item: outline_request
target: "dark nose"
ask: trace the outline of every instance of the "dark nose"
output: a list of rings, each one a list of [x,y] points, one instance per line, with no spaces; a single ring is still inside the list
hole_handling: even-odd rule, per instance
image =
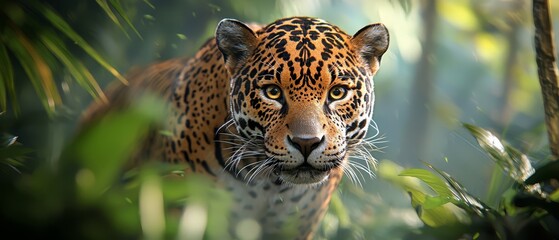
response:
[[[323,141],[324,143],[324,136],[320,137],[322,138],[316,137],[306,138],[294,137],[288,136],[288,142],[297,149],[301,152],[305,159],[306,160],[312,151],[318,147]]]

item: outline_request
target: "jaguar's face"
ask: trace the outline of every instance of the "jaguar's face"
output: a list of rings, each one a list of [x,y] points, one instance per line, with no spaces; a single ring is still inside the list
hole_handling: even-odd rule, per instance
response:
[[[352,37],[324,21],[310,18],[292,18],[279,20],[254,33],[241,23],[231,20],[224,20],[217,29],[217,43],[225,57],[227,66],[232,76],[230,101],[232,114],[238,132],[247,142],[246,147],[252,155],[257,151],[261,156],[252,164],[246,163],[254,173],[265,172],[279,176],[284,181],[295,184],[309,184],[318,183],[326,179],[331,171],[342,168],[346,164],[348,151],[366,135],[374,104],[373,77],[378,68],[381,55],[385,52],[388,45],[388,34],[383,25],[369,25]]]

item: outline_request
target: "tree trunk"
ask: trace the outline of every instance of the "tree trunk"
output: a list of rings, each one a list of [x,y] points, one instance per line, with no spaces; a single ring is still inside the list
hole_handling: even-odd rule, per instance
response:
[[[435,38],[436,18],[437,14],[436,9],[437,0],[426,0],[422,9],[423,32],[422,49],[422,53],[416,66],[414,83],[411,89],[410,109],[408,112],[407,120],[403,137],[400,158],[404,161],[408,161],[417,160],[423,157],[428,130],[430,97],[432,93],[434,77],[433,66],[433,57],[435,50]]]
[[[535,40],[536,60],[538,68],[538,74],[542,92],[545,114],[545,116],[552,159],[556,161],[559,157],[559,82],[558,69],[556,63],[554,42],[552,28],[550,19],[549,4],[548,0],[533,0],[533,14],[535,29]]]
[[[517,71],[517,60],[519,52],[519,34],[520,26],[517,21],[509,20],[509,26],[511,26],[511,30],[507,35],[507,42],[508,40],[507,49],[508,49],[506,59],[504,70],[503,81],[503,90],[500,105],[500,110],[499,114],[496,118],[500,128],[504,128],[508,123],[509,124],[513,116],[514,111],[512,103],[512,95],[513,91],[517,84],[518,78],[516,73]]]

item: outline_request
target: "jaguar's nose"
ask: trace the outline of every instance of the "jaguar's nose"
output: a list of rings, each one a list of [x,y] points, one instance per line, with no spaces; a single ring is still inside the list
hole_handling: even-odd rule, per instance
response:
[[[288,142],[294,147],[299,150],[305,159],[306,160],[313,150],[317,148],[319,146],[325,141],[325,137],[323,136],[319,138],[320,137],[301,138],[303,137],[294,137],[288,136]]]

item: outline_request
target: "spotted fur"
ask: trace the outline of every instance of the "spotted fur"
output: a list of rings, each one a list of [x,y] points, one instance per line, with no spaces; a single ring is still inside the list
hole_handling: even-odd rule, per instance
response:
[[[153,134],[147,141],[145,149],[151,158],[160,158],[173,163],[187,163],[186,173],[202,173],[213,178],[232,193],[236,204],[230,214],[232,228],[242,219],[253,219],[262,225],[262,238],[284,235],[286,226],[294,226],[294,234],[288,238],[307,239],[311,238],[327,208],[332,193],[337,186],[344,172],[355,178],[350,153],[369,153],[361,148],[371,120],[374,102],[373,76],[378,70],[381,58],[388,46],[388,32],[382,24],[367,25],[351,37],[337,27],[319,19],[304,17],[292,17],[278,20],[266,26],[246,25],[236,20],[226,19],[219,23],[215,38],[210,39],[192,59],[174,59],[137,71],[130,76],[130,87],[118,86],[108,93],[113,105],[93,105],[85,116],[86,120],[102,114],[142,89],[149,89],[168,99],[169,107],[167,127],[172,136]],[[363,170],[366,166],[354,165]]]

